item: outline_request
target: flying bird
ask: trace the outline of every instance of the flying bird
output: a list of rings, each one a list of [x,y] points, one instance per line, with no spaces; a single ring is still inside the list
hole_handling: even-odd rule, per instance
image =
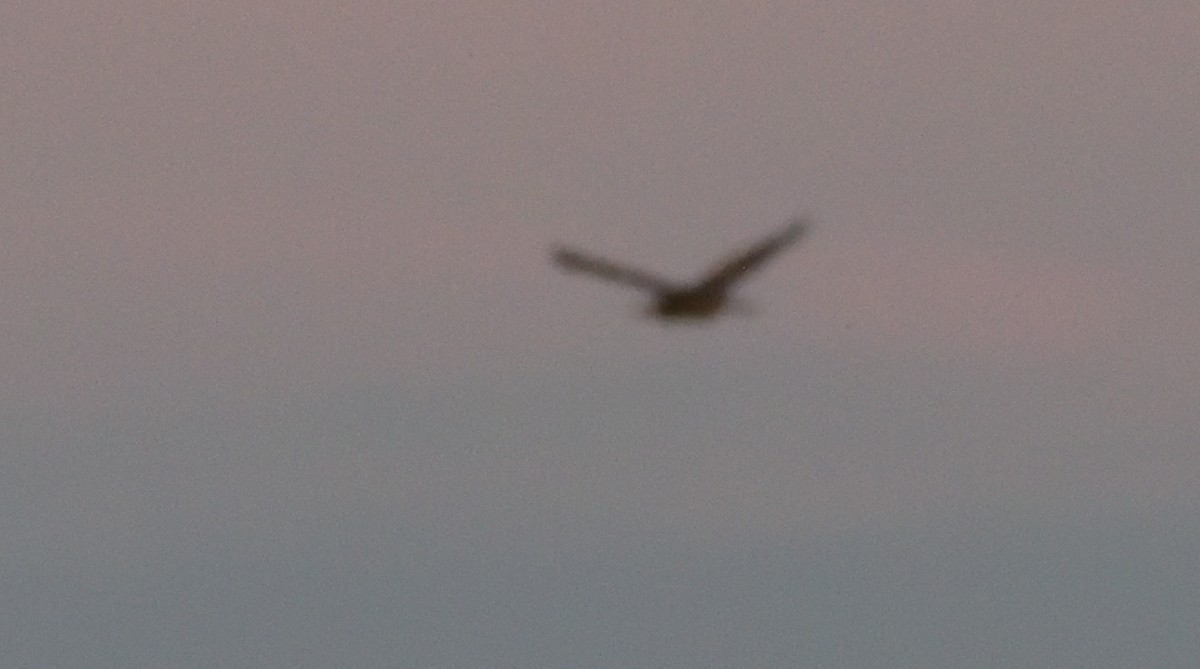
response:
[[[642,290],[653,297],[646,313],[664,320],[710,320],[731,304],[730,289],[738,282],[778,253],[800,239],[809,227],[806,221],[796,220],[777,233],[746,249],[733,255],[712,269],[709,273],[692,283],[680,283],[664,279],[640,270],[628,268],[598,257],[567,248],[557,248],[554,254],[555,263],[567,271],[582,273]]]

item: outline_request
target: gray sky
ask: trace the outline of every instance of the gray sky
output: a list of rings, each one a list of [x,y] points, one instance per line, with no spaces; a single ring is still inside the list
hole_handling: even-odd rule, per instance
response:
[[[280,3],[9,2],[0,5],[0,368],[0,664],[6,667],[1142,667],[1192,669],[1200,664],[1200,302],[1199,10],[1183,2],[847,3]],[[638,295],[553,271],[547,251],[562,241],[683,279],[802,213],[817,223],[811,236],[743,287],[757,314],[694,328],[661,326],[638,317]]]

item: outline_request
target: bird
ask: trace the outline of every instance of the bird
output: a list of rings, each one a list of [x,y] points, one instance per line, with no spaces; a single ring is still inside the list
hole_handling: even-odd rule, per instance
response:
[[[691,322],[712,320],[736,303],[730,296],[730,288],[777,254],[802,238],[811,226],[804,218],[792,221],[780,231],[730,256],[693,283],[681,283],[661,278],[653,274],[623,266],[605,259],[566,247],[557,247],[552,255],[556,265],[569,272],[582,273],[638,289],[651,295],[652,299],[646,309],[646,314],[666,322]]]

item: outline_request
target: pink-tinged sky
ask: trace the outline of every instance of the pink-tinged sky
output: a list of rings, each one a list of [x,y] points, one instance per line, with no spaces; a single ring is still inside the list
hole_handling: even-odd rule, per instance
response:
[[[78,3],[10,1],[0,6],[0,391],[3,413],[0,531],[24,546],[21,559],[99,555],[132,562],[226,545],[271,560],[346,526],[401,534],[415,528],[468,553],[524,542],[588,547],[642,533],[711,545],[984,517],[1034,522],[1094,513],[1151,517],[1196,511],[1200,388],[1200,60],[1200,10],[1184,2],[855,3],[355,2]],[[565,242],[683,279],[800,214],[813,218],[812,236],[744,287],[758,315],[698,328],[663,328],[638,318],[638,295],[553,271],[547,250]]]

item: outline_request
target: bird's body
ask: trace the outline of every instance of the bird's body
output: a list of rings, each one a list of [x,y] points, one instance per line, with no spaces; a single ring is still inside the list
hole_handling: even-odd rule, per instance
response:
[[[716,294],[709,292],[702,293],[684,289],[657,295],[651,307],[651,312],[659,317],[667,319],[678,318],[694,318],[705,319],[713,317],[726,306],[727,296],[723,294]]]
[[[732,286],[781,250],[798,240],[808,227],[803,221],[795,221],[781,231],[722,263],[698,281],[690,284],[680,284],[659,278],[643,271],[623,267],[600,258],[569,249],[559,249],[555,254],[555,262],[568,271],[587,273],[597,277],[631,286],[652,294],[653,300],[647,312],[663,320],[706,320],[714,318],[730,305],[729,291]]]

